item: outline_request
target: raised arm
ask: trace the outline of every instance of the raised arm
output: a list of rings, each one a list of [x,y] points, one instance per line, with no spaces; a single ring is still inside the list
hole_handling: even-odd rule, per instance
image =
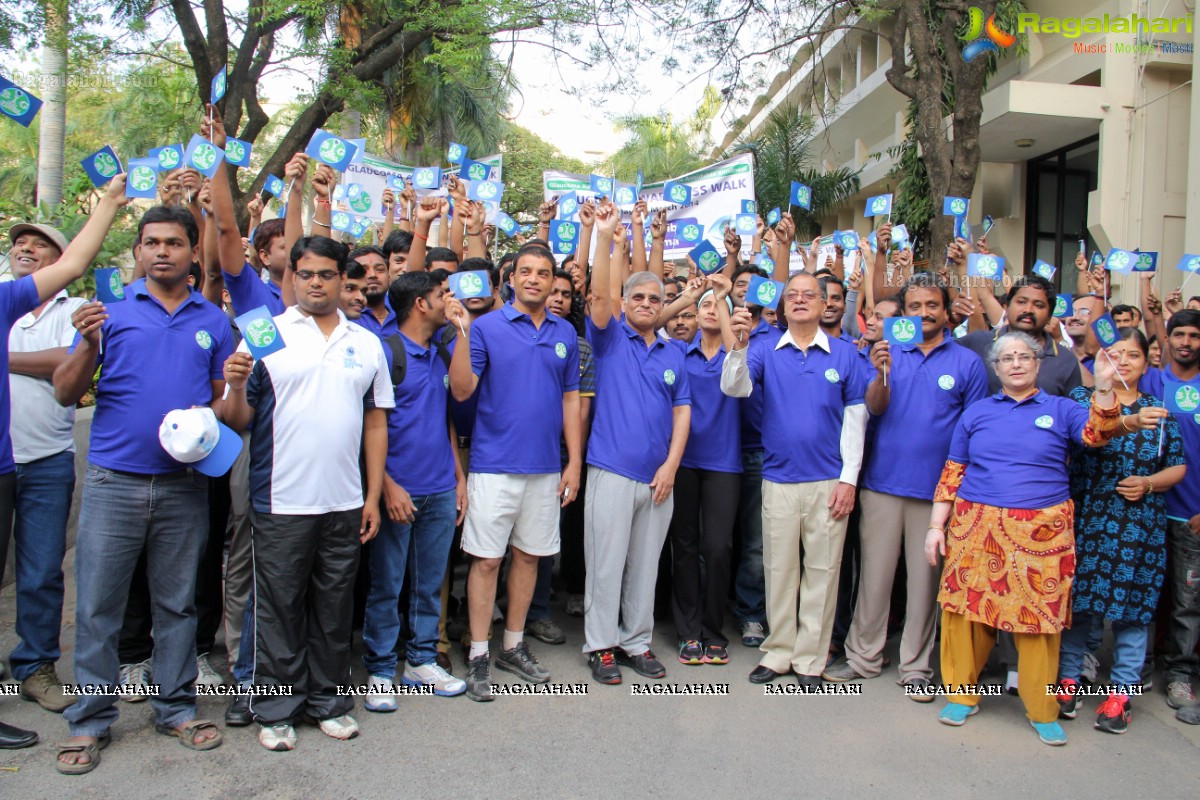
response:
[[[597,207],[595,219],[595,227],[597,242],[595,263],[593,267],[591,284],[593,296],[589,311],[593,325],[600,329],[606,328],[614,318],[620,298],[620,284],[616,284],[615,292],[612,272],[611,254],[613,235],[619,222],[616,208],[610,202],[604,201]]]
[[[645,232],[644,228],[645,218],[648,212],[644,201],[639,200],[635,205],[631,217],[631,224],[632,238],[630,243],[631,257],[631,267],[634,272],[648,271],[648,261],[644,239]]]
[[[596,205],[590,201],[578,204],[578,219],[580,227],[579,241],[575,255],[576,262],[586,274],[589,270],[589,265],[592,239],[595,220]]]
[[[422,198],[415,211],[415,218],[413,237],[408,256],[409,271],[423,271],[428,246],[427,241],[434,221],[440,217],[443,198],[432,196],[427,196]]]
[[[482,202],[474,202],[468,201],[469,214],[464,215],[464,221],[467,239],[466,252],[466,257],[474,257],[487,258],[487,246],[485,236],[486,210]]]
[[[667,224],[667,217],[666,210],[664,209],[655,213],[651,223],[651,247],[648,268],[650,272],[656,275],[661,281],[664,277],[664,258],[665,236]]]
[[[130,201],[125,195],[125,173],[114,176],[107,186],[104,194],[93,210],[84,227],[75,237],[57,261],[34,272],[32,276],[40,301],[45,302],[52,298],[74,281],[82,277],[98,253],[117,213]]]

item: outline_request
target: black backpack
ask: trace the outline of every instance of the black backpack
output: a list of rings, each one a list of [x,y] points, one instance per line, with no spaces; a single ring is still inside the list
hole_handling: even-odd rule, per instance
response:
[[[406,349],[399,333],[388,336],[383,340],[391,350],[393,358],[391,377],[393,386],[399,386],[405,378],[407,366],[407,354]],[[449,370],[452,354],[448,348],[455,335],[455,329],[447,324],[442,330],[441,335],[435,338],[433,342],[440,357]]]

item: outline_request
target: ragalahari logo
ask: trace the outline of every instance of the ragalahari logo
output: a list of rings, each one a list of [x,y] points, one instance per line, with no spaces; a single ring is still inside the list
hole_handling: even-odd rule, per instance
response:
[[[965,44],[962,51],[963,59],[969,63],[987,53],[998,53],[1000,49],[1009,47],[1016,42],[1016,37],[1000,29],[996,23],[994,14],[985,19],[982,9],[971,6],[968,10],[968,30],[961,37]]]

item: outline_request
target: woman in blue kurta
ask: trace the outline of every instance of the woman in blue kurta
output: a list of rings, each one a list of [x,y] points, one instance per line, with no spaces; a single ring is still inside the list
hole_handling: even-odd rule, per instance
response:
[[[1081,448],[1072,455],[1070,491],[1076,507],[1076,575],[1072,590],[1073,625],[1063,633],[1060,655],[1059,715],[1071,719],[1077,715],[1079,679],[1090,633],[1098,640],[1105,620],[1112,624],[1115,641],[1110,679],[1116,688],[1098,709],[1095,727],[1105,732],[1124,733],[1130,716],[1129,692],[1119,689],[1140,684],[1147,643],[1148,625],[1154,615],[1164,578],[1166,555],[1166,517],[1164,493],[1183,478],[1185,471],[1182,439],[1177,422],[1169,416],[1158,430],[1141,430],[1112,440],[1102,448]],[[1148,366],[1148,342],[1137,328],[1122,328],[1119,342],[1109,349],[1121,381],[1113,385],[1124,416],[1138,414],[1142,408],[1162,409],[1161,399],[1138,391],[1138,383]],[[1070,396],[1086,407],[1091,404],[1092,390],[1081,386]]]
[[[683,294],[694,297],[708,285],[713,288],[699,297],[698,308],[699,335],[689,344],[672,339],[672,343],[684,350],[692,399],[691,429],[674,487],[676,501],[669,531],[672,555],[672,604],[679,642],[679,662],[688,665],[728,663],[728,641],[722,630],[724,610],[727,603],[731,568],[732,537],[741,485],[740,399],[722,394],[720,380],[725,357],[734,344],[730,324],[730,280],[721,274],[693,280]]]

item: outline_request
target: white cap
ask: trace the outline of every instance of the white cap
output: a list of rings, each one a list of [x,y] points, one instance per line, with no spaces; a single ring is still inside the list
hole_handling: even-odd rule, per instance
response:
[[[171,410],[165,417],[159,429],[159,441],[166,452],[174,459],[212,477],[218,477],[227,473],[242,449],[241,438],[232,430],[218,421],[212,409],[208,407]]]

